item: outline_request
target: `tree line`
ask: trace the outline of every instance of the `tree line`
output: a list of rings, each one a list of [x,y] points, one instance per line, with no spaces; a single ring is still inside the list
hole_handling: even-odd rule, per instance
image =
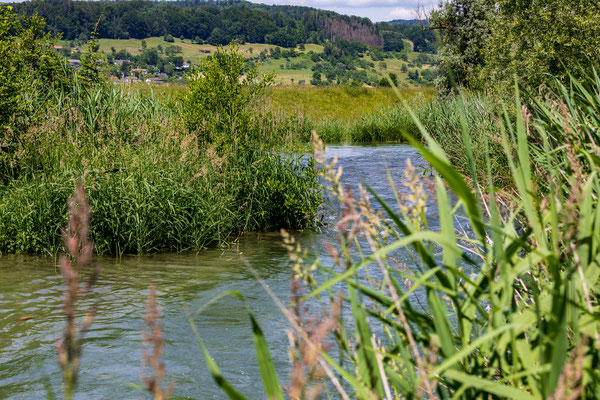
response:
[[[49,31],[55,34],[61,34],[65,40],[86,40],[93,31],[99,38],[116,39],[143,38],[169,35],[214,45],[227,44],[233,41],[256,43],[265,43],[291,48],[301,43],[323,43],[328,40],[341,40],[356,41],[372,46],[385,46],[385,40],[390,39],[389,50],[399,51],[398,42],[405,38],[414,42],[416,51],[433,51],[434,36],[417,26],[400,26],[385,24],[385,37],[380,31],[380,24],[375,24],[366,18],[345,16],[332,12],[297,6],[273,6],[250,3],[245,1],[215,1],[192,0],[156,2],[145,0],[99,1],[33,0],[13,5],[17,13],[30,15],[37,14],[45,19]]]

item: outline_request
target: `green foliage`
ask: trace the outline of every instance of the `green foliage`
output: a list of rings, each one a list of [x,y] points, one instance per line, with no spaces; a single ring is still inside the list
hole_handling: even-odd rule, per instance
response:
[[[44,108],[45,98],[49,90],[67,85],[72,75],[60,56],[53,49],[54,41],[49,34],[44,32],[45,25],[43,20],[37,16],[20,18],[12,12],[12,6],[0,6],[0,183],[4,178],[6,169],[11,167],[11,155],[18,149],[21,131],[28,123],[29,119],[38,112],[42,112]]]
[[[196,133],[201,140],[208,143],[214,143],[220,150],[225,146],[250,146],[257,143],[260,132],[257,132],[256,125],[253,121],[253,110],[266,89],[272,82],[274,75],[270,74],[259,76],[258,71],[258,64],[246,69],[245,57],[239,53],[239,45],[232,45],[226,48],[219,47],[214,56],[203,60],[199,68],[192,71],[188,76],[189,86],[189,94],[185,100],[184,117],[189,130]]]
[[[482,95],[464,94],[460,96],[436,99],[422,108],[416,110],[422,123],[443,149],[451,164],[462,174],[468,175],[472,173],[467,153],[467,148],[473,148],[473,158],[478,181],[483,182],[489,177],[488,164],[495,184],[502,187],[509,182],[510,172],[502,144],[498,119],[493,113],[500,108],[493,99]],[[466,131],[467,135],[462,134]]]
[[[455,87],[472,87],[472,81],[477,75],[484,62],[484,51],[491,29],[488,19],[495,6],[495,2],[488,0],[451,0],[443,3],[442,7],[433,11],[431,15],[435,28],[441,31],[439,56],[441,73],[436,81],[436,87],[441,94],[447,94]]]
[[[20,165],[20,176],[0,186],[0,253],[55,253],[61,250],[61,232],[66,220],[66,201],[78,180],[84,181],[92,209],[91,236],[95,242],[95,251],[101,254],[145,253],[161,251],[180,251],[220,245],[241,232],[284,228],[299,229],[310,227],[315,223],[321,202],[321,186],[310,161],[294,156],[285,156],[275,150],[232,151],[229,147],[219,156],[215,146],[199,141],[196,135],[188,133],[181,118],[182,104],[175,99],[159,99],[151,93],[146,95],[129,93],[114,85],[89,86],[79,85],[74,91],[53,93],[54,109],[24,133],[23,144],[14,161]],[[263,137],[269,146],[279,146],[293,125],[283,124]],[[262,121],[263,126],[273,126],[268,121]]]
[[[444,3],[443,7],[431,13],[435,28],[441,32],[441,66],[443,74],[438,77],[436,85],[441,92],[448,93],[454,85],[471,88],[498,90],[506,94],[512,93],[513,78],[516,74],[525,88],[534,90],[551,76],[567,81],[569,72],[579,77],[591,73],[591,66],[600,62],[600,8],[584,0],[551,0],[540,2],[505,0],[495,2],[487,0],[453,0]]]
[[[542,2],[516,2],[512,0],[497,1],[498,11],[490,17],[491,34],[483,49],[485,63],[478,76],[479,86],[487,87],[490,81],[499,86],[505,91],[511,91],[515,73],[523,84],[530,88],[535,88],[547,81],[549,76],[557,77],[567,83],[569,72],[579,77],[592,72],[592,65],[600,65],[600,7],[585,0],[549,0]]]

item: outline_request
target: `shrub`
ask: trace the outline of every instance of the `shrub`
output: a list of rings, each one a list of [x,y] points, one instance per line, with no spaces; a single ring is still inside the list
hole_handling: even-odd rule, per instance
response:
[[[54,51],[53,46],[55,42],[49,34],[45,33],[45,22],[37,16],[19,18],[9,6],[0,6],[0,183],[6,178],[13,166],[12,154],[18,149],[21,134],[36,113],[44,113],[47,94],[54,88],[68,87],[72,78],[72,72],[66,65],[63,59]]]
[[[252,110],[258,99],[263,95],[266,88],[272,83],[274,75],[270,74],[259,76],[258,71],[258,64],[246,69],[245,57],[239,53],[239,45],[232,45],[226,48],[219,47],[214,55],[203,60],[199,68],[194,69],[188,76],[189,86],[189,93],[184,102],[184,116],[186,125],[190,131],[195,132],[202,141],[215,144],[220,151],[226,146],[232,146],[249,145],[256,142],[258,134],[252,122]]]

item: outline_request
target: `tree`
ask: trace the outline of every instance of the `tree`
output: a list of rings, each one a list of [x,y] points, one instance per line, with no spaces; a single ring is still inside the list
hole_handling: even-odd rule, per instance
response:
[[[432,28],[441,31],[440,69],[442,73],[435,80],[440,93],[448,92],[453,84],[476,89],[489,89],[506,93],[512,91],[514,76],[518,77],[520,83],[533,90],[554,76],[565,81],[569,73],[578,76],[592,72],[592,65],[600,63],[600,6],[587,0],[544,0],[536,1],[514,0],[450,0],[432,14]]]
[[[239,51],[239,45],[231,45],[225,48],[220,46],[214,56],[202,60],[199,68],[195,69],[188,75],[189,87],[189,92],[184,102],[184,116],[186,124],[189,130],[197,133],[201,140],[215,145],[219,152],[230,146],[249,146],[253,144],[254,136],[260,128],[253,125],[252,113],[252,107],[268,86],[272,84],[275,74],[258,75],[258,63],[246,70],[246,59]]]
[[[29,97],[34,97],[53,85],[66,85],[70,79],[68,75],[69,71],[53,48],[55,41],[49,34],[45,33],[45,23],[41,18],[34,16],[21,18],[12,12],[12,6],[0,6],[0,160],[2,156],[3,148],[7,144],[2,142],[5,126],[13,119],[17,124],[19,119],[27,114],[29,107],[33,106]]]
[[[231,42],[231,37],[223,30],[219,28],[215,28],[211,33],[211,34],[207,40],[209,44],[214,45],[225,45]]]
[[[168,34],[166,34],[163,38],[164,41],[169,43],[173,43],[174,41],[174,39],[172,35]]]
[[[18,149],[22,131],[27,127],[32,115],[37,112],[43,112],[47,97],[47,91],[52,88],[59,89],[64,88],[68,91],[73,81],[73,72],[53,48],[55,41],[45,30],[45,22],[38,16],[17,16],[10,6],[0,6],[0,181],[4,180],[8,171],[14,171],[13,156]]]
[[[311,84],[314,85],[321,85],[321,73],[318,71],[314,71],[312,77]]]
[[[441,74],[436,80],[436,86],[441,94],[449,93],[455,87],[470,87],[476,80],[475,78],[484,64],[484,55],[483,50],[487,40],[491,33],[489,18],[493,13],[495,4],[494,0],[451,0],[444,2],[440,8],[432,12],[431,18],[432,22],[431,28],[440,32],[441,39],[439,57]]]
[[[529,1],[499,0],[496,11],[490,19],[491,33],[487,38],[483,51],[485,62],[477,77],[479,86],[486,87],[491,82],[505,91],[512,91],[515,74],[521,83],[530,88],[535,88],[548,81],[550,75],[558,78],[566,82],[569,73],[579,76],[586,73],[592,74],[592,65],[600,65],[600,7],[597,3],[587,0],[559,0]]]

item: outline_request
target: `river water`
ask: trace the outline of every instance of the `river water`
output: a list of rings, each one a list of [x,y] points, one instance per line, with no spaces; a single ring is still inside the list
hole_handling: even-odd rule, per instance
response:
[[[289,365],[287,351],[286,320],[242,261],[247,259],[280,299],[287,303],[290,292],[290,268],[286,251],[282,248],[280,236],[277,232],[244,236],[228,250],[210,250],[189,254],[163,254],[142,257],[102,258],[98,260],[103,269],[93,297],[87,300],[84,306],[99,300],[100,307],[84,346],[79,383],[76,399],[132,399],[145,398],[145,394],[131,385],[140,384],[143,319],[149,284],[157,287],[159,301],[163,308],[165,347],[164,357],[168,379],[175,384],[177,398],[218,399],[226,398],[214,383],[205,365],[201,350],[186,318],[184,307],[195,311],[214,296],[226,290],[234,290],[243,294],[265,333],[281,382],[287,383]],[[65,325],[60,300],[64,288],[56,260],[44,257],[6,256],[0,258],[0,399],[43,399],[49,390],[61,397],[61,374],[54,344]],[[200,333],[213,357],[230,383],[250,399],[264,398],[247,312],[240,301],[233,297],[225,297],[195,318]],[[386,199],[393,203],[393,195],[387,183],[387,170],[397,182],[401,177],[408,157],[414,165],[425,167],[426,163],[413,148],[405,145],[365,146],[330,146],[329,156],[337,155],[344,170],[343,181],[352,187],[365,180]],[[313,255],[321,257],[326,265],[330,261],[324,243],[335,243],[334,224],[338,210],[332,208],[324,211],[325,228],[317,232],[296,233],[296,237]],[[34,318],[19,321],[23,316]],[[437,212],[431,206],[430,213]]]

